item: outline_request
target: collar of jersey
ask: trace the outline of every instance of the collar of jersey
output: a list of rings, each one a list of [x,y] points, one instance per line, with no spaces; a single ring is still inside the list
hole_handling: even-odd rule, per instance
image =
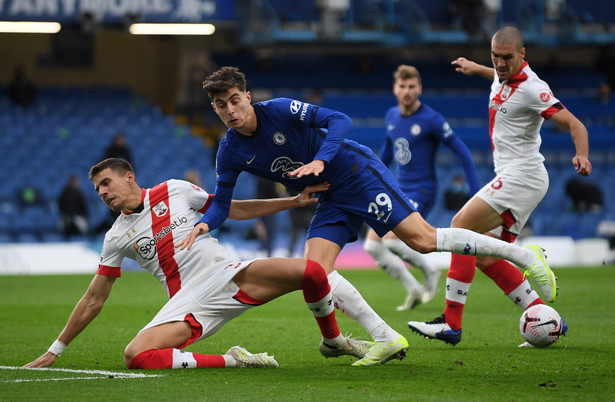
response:
[[[147,191],[146,189],[142,189],[141,203],[135,209],[135,210],[130,213],[125,213],[127,212],[122,211],[122,214],[126,215],[130,215],[135,213],[139,213],[143,211],[144,207],[144,202]]]
[[[525,60],[520,69],[505,83],[510,86],[517,84],[526,80],[527,78],[527,74],[523,72],[523,70],[527,65],[528,67],[528,62],[526,61]]]

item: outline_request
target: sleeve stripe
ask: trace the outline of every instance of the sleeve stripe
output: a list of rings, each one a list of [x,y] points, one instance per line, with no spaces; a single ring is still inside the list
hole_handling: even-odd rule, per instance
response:
[[[547,120],[556,113],[561,110],[565,108],[560,102],[556,103],[545,110],[540,114],[543,118]]]
[[[310,127],[314,127],[315,125],[316,115],[319,109],[319,106],[314,106],[311,113],[309,125]]]
[[[224,187],[234,187],[236,183],[232,182],[227,182],[217,181],[216,184],[217,186]]]
[[[209,208],[210,207],[214,197],[214,195],[210,194],[209,195],[208,199],[205,204],[202,208],[198,210],[198,212],[204,214]]]
[[[100,264],[98,269],[97,274],[105,276],[116,277],[121,277],[121,267],[113,267]]]

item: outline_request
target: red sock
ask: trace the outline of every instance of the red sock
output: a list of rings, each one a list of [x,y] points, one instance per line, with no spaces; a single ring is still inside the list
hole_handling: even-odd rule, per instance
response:
[[[182,368],[218,368],[226,366],[225,360],[222,355],[210,355],[187,352],[183,352],[178,349],[167,348],[162,350],[152,349],[142,352],[132,359],[129,366],[130,369],[159,369]]]
[[[476,257],[456,254],[452,254],[451,259],[451,265],[447,276],[446,299],[446,307],[444,311],[447,324],[453,329],[457,330],[461,329],[463,311],[465,304],[469,287],[473,279],[475,273],[476,261]]]
[[[320,264],[312,260],[308,260],[305,269],[302,287],[304,298],[308,306],[314,315],[323,337],[327,339],[333,339],[340,335],[340,331],[335,316],[335,312],[331,292],[331,288],[328,281],[326,273]]]
[[[515,303],[519,304],[523,307],[527,305],[525,308],[538,304],[545,304],[536,293],[535,291],[527,292],[527,288],[517,294],[512,293],[520,287],[526,280],[521,272],[512,264],[505,260],[501,259],[483,268],[481,271],[493,280],[504,292],[508,296],[512,298]],[[526,288],[530,287],[529,283]]]
[[[494,281],[504,292],[506,294],[508,294],[521,284],[525,280],[522,273],[514,266],[506,260],[501,259],[483,268],[481,271]]]

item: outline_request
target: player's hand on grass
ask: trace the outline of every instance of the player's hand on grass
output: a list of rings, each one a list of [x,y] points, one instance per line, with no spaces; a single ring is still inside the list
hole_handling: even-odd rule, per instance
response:
[[[50,352],[47,352],[41,356],[37,359],[23,366],[24,367],[31,368],[35,368],[48,367],[54,364],[57,358],[58,357],[54,354]]]
[[[209,228],[207,224],[203,222],[201,222],[196,225],[190,233],[184,240],[179,243],[175,244],[175,247],[179,247],[181,251],[185,249],[190,249],[199,235],[209,233]]]
[[[329,182],[324,182],[314,185],[305,187],[303,191],[294,197],[297,202],[299,207],[302,207],[313,204],[318,202],[317,198],[312,197],[313,193],[322,192],[329,190],[330,186]]]
[[[294,176],[297,178],[301,178],[301,177],[313,174],[314,176],[318,176],[323,171],[325,166],[325,162],[321,160],[314,160],[308,164],[300,167],[289,173],[289,175]]]

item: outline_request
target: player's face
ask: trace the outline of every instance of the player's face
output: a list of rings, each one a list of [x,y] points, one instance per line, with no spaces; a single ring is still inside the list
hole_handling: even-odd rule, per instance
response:
[[[414,106],[422,92],[422,86],[419,82],[418,78],[409,78],[405,79],[397,79],[392,90],[397,98],[399,104],[402,109],[410,109]]]
[[[115,212],[118,212],[122,210],[131,210],[127,206],[130,200],[135,197],[130,197],[132,194],[131,188],[129,182],[130,177],[134,177],[132,173],[128,172],[124,175],[121,174],[111,169],[107,168],[99,172],[92,180],[96,190],[102,200],[109,208]]]
[[[510,79],[514,74],[518,72],[524,62],[525,48],[517,49],[517,44],[505,44],[492,42],[491,59],[497,74],[500,81],[504,81]]]
[[[250,92],[246,92],[242,91],[238,88],[233,88],[228,91],[223,93],[217,94],[212,101],[212,106],[217,114],[225,125],[241,133],[249,134],[256,130],[256,124],[254,112],[250,103],[251,99]]]

